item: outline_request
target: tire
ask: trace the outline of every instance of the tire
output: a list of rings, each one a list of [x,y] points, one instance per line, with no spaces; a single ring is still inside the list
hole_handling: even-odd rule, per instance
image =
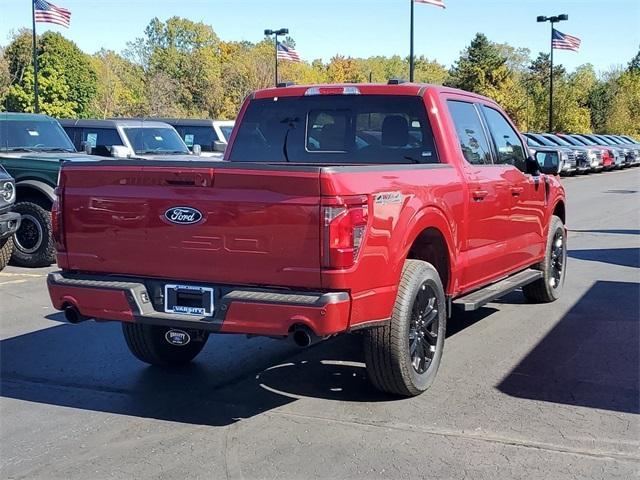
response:
[[[12,236],[8,236],[10,237],[0,240],[0,272],[4,269],[8,263],[11,257],[13,250],[13,241]]]
[[[560,296],[562,291],[566,273],[567,247],[566,234],[563,222],[559,217],[553,215],[549,229],[545,257],[543,261],[533,268],[543,271],[543,277],[530,284],[523,287],[523,292],[527,300],[533,303],[548,303],[557,300]]]
[[[42,205],[31,201],[24,201],[16,204],[14,210],[22,215],[22,218],[20,227],[13,237],[14,243],[14,249],[12,257],[12,262],[16,265],[24,267],[41,267],[51,265],[55,260],[55,253],[54,242],[52,237],[51,214],[49,210]]]
[[[367,374],[372,384],[381,391],[396,395],[408,397],[419,395],[428,389],[435,379],[443,352],[446,329],[446,307],[444,290],[439,276],[435,268],[429,263],[417,260],[407,260],[404,267],[391,319],[388,325],[364,331],[364,349]],[[421,349],[419,345],[423,345],[424,361],[414,366],[412,352],[417,345],[416,356],[420,360],[418,353]],[[426,323],[422,327],[415,324],[420,321],[419,310],[423,314],[428,311]],[[425,302],[425,298],[429,298],[424,309],[420,305],[420,301]]]
[[[181,346],[172,345],[165,338],[165,334],[171,328],[150,325],[131,323],[122,323],[123,332],[127,345],[134,356],[140,360],[152,365],[165,366],[180,366],[185,365],[192,361],[200,352],[203,348],[208,338],[208,333],[204,332],[202,336],[198,339],[193,339],[185,345]]]

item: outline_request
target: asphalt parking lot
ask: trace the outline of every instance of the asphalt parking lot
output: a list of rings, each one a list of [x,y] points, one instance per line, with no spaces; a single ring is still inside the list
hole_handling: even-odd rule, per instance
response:
[[[567,281],[561,301],[546,305],[527,305],[518,291],[470,315],[459,314],[450,320],[444,358],[435,385],[420,397],[400,401],[378,394],[366,381],[358,334],[336,338],[306,350],[273,339],[214,336],[191,368],[165,371],[139,363],[128,352],[118,324],[65,324],[61,314],[51,308],[45,286],[46,269],[29,270],[10,267],[0,274],[0,349],[1,371],[0,426],[0,479],[207,478],[211,479],[308,478],[631,479],[640,474],[640,170],[636,169],[566,179],[570,249]]]

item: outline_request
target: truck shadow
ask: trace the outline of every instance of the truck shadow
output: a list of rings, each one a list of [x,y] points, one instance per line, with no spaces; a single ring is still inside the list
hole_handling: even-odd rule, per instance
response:
[[[569,250],[568,255],[572,258],[583,260],[607,263],[611,264],[636,268],[640,268],[640,249],[636,247],[634,248],[600,249]]]
[[[640,284],[631,282],[597,281],[556,325],[502,381],[497,387],[500,391],[515,397],[630,413],[640,413],[640,321],[639,302]]]
[[[302,351],[290,343],[262,338],[247,339],[242,336],[214,335],[193,365],[178,369],[163,369],[144,365],[133,358],[127,349],[118,324],[88,322],[78,325],[60,325],[0,341],[1,396],[28,401],[87,410],[203,425],[221,426],[274,409],[306,397],[340,401],[363,402],[397,401],[399,399],[378,392],[369,383],[366,375],[360,334],[344,335]],[[454,335],[496,311],[489,307],[470,314],[457,316],[449,320],[448,336]],[[60,321],[57,314],[51,316],[53,320]]]

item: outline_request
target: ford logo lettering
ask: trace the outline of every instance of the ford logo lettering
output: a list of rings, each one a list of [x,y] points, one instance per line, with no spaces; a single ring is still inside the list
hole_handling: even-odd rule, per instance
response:
[[[166,332],[165,338],[169,344],[176,346],[184,346],[188,344],[191,339],[190,335],[186,332],[181,330],[175,329],[171,329]]]
[[[193,224],[197,223],[201,221],[203,217],[202,213],[196,209],[189,207],[172,207],[166,211],[164,215],[167,220],[173,223],[185,225],[189,224]]]

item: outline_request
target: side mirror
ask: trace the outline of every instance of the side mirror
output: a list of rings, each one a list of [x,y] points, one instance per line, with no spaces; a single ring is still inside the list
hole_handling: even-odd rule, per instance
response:
[[[537,152],[534,156],[530,156],[526,158],[525,163],[525,173],[535,176],[539,175],[541,173],[540,164],[538,160],[538,156],[542,152]]]
[[[214,151],[219,152],[225,152],[227,145],[226,143],[218,140],[214,141]]]
[[[83,142],[82,146],[83,148],[84,153],[88,155],[92,155],[93,151],[93,149],[92,145],[88,142]]]
[[[558,175],[560,170],[560,161],[558,152],[537,152],[535,156],[535,162],[538,167],[538,171],[545,174],[554,175]]]
[[[200,156],[202,152],[202,150],[201,145],[197,144],[194,144],[192,147],[192,151],[193,155],[198,156]]]
[[[111,148],[111,156],[115,158],[129,158],[130,154],[130,152],[129,148],[123,145],[112,145]]]

